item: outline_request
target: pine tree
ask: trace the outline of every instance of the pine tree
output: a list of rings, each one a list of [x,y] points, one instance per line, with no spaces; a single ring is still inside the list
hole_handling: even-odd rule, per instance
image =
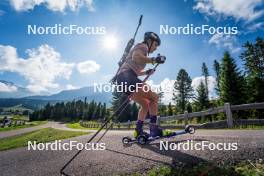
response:
[[[75,118],[76,121],[80,120],[80,119],[83,115],[83,102],[80,100],[79,99],[76,103],[76,120]]]
[[[60,114],[61,116],[59,108],[60,107],[60,103],[56,103],[54,107],[54,120],[56,121],[60,120],[61,117]]]
[[[193,110],[191,103],[187,103],[187,108],[186,108],[189,113],[191,113]]]
[[[83,120],[89,120],[89,103],[85,103],[85,105],[83,115]]]
[[[65,106],[64,102],[61,102],[59,108],[60,120],[66,119],[65,118]],[[76,119],[74,118],[72,119],[67,119],[65,120],[73,121]]]
[[[220,68],[221,70],[219,62],[216,60],[214,60],[214,68],[216,76],[216,88],[215,89],[218,96],[220,92]]]
[[[85,97],[84,104],[83,115],[82,120],[88,120],[89,119],[88,116],[89,107],[89,103],[87,103],[87,97]]]
[[[85,97],[84,102],[84,106],[88,105],[87,104],[87,97]]]
[[[232,104],[240,104],[244,103],[245,96],[244,89],[244,81],[243,77],[239,71],[235,62],[228,52],[225,52],[222,61],[221,65],[220,78],[220,98],[222,102],[222,103],[229,102]]]
[[[169,103],[168,108],[168,114],[166,115],[171,116],[173,115],[173,111],[171,103]]]
[[[163,104],[162,100],[164,97],[164,91],[163,93],[161,86],[158,93],[159,100],[158,101],[158,111],[160,116],[165,116],[166,114],[166,105]]]
[[[44,107],[43,115],[45,119],[47,119],[51,118],[51,107],[50,103],[46,103],[48,104]]]
[[[245,50],[241,55],[241,59],[244,61],[244,65],[246,72],[246,77],[248,88],[249,98],[249,102],[263,102],[264,100],[264,41],[263,39],[258,37],[256,40],[255,44],[249,43],[251,42],[246,42],[244,46]]]
[[[96,103],[93,99],[89,105],[89,106],[87,114],[87,120],[91,120],[95,117],[93,117],[96,107]]]
[[[109,109],[107,109],[105,118],[103,119],[105,120],[109,119],[111,116],[111,110]]]
[[[93,115],[93,119],[97,119],[96,120],[100,118],[101,104],[101,102],[100,102],[96,105]]]
[[[159,110],[158,114],[162,117],[163,116],[167,116],[166,108],[167,110],[167,108],[165,104],[163,104],[159,106]]]
[[[191,85],[192,81],[187,72],[183,69],[181,69],[178,74],[176,80],[174,84],[174,88],[173,99],[174,100],[176,105],[177,105],[177,109],[179,109],[182,114],[186,109],[186,104],[188,103],[189,99],[193,98],[193,89]]]
[[[202,76],[204,76],[205,85],[206,95],[208,98],[209,100],[209,95],[208,80],[209,74],[208,69],[205,63],[203,63],[202,66]]]
[[[203,81],[201,81],[197,89],[196,88],[197,93],[196,102],[195,102],[198,109],[198,111],[204,110],[204,109],[208,108],[209,102],[206,90],[205,83],[204,85]]]
[[[161,87],[159,88],[158,97],[159,97],[158,101],[158,105],[163,105],[162,100],[164,97],[164,92],[163,92]]]
[[[74,99],[71,103],[70,101],[69,115],[67,118],[71,119],[75,119],[76,117],[76,113],[77,115],[76,110],[76,104]]]
[[[104,119],[106,115],[107,111],[106,107],[106,103],[104,103],[101,109],[100,116],[100,118]]]

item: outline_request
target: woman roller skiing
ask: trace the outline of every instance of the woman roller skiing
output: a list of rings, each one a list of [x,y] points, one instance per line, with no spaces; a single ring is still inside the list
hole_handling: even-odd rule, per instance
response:
[[[166,130],[163,131],[156,123],[157,119],[158,107],[158,95],[154,92],[151,89],[147,84],[141,81],[138,77],[139,76],[152,74],[155,70],[150,69],[148,70],[144,70],[146,64],[163,64],[165,61],[165,57],[158,56],[156,57],[148,57],[148,53],[153,53],[161,43],[161,41],[159,37],[156,33],[152,32],[146,32],[144,35],[144,41],[135,45],[131,50],[122,66],[120,68],[117,74],[116,81],[118,85],[124,85],[128,87],[130,86],[133,87],[137,86],[132,95],[131,99],[141,105],[138,115],[138,118],[135,129],[134,136],[136,138],[140,135],[150,135],[150,137],[155,137],[160,136],[169,135],[170,131]],[[150,116],[150,130],[149,134],[143,131],[143,124],[148,112]],[[130,96],[132,92],[123,92]],[[143,86],[148,86],[148,89],[143,89]]]

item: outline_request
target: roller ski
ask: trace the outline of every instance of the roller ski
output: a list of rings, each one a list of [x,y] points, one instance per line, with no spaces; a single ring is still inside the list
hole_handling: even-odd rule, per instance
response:
[[[138,134],[134,134],[134,137],[128,137],[130,136],[123,137],[122,142],[125,145],[134,144],[132,143],[137,143],[141,145],[143,145],[153,141],[162,139],[167,138],[172,138],[179,135],[188,134],[194,134],[195,132],[195,128],[192,126],[187,125],[184,130],[178,131],[161,130],[155,126],[152,128],[157,128],[157,130],[150,130],[150,134],[147,133],[143,131],[137,132],[137,130],[134,132]]]

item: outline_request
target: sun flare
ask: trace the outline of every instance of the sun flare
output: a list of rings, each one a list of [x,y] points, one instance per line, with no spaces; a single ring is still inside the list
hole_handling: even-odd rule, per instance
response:
[[[103,41],[103,44],[105,48],[111,50],[115,50],[117,48],[118,42],[117,38],[113,35],[108,35],[110,36],[106,36]]]

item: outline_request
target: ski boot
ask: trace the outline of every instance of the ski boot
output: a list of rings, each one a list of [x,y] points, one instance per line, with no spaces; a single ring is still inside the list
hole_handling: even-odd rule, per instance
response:
[[[173,134],[175,133],[170,130],[164,129],[163,129],[157,125],[155,124],[150,124],[150,135],[152,138],[161,137],[167,137],[175,135]]]
[[[162,137],[163,135],[163,129],[161,129],[158,125],[154,124],[150,124],[150,136],[153,138],[158,137]]]
[[[145,136],[147,139],[149,136],[150,135],[146,132],[142,130],[138,130],[136,128],[133,134],[134,138],[136,139],[140,136]]]
[[[142,145],[146,144],[149,138],[149,134],[146,132],[142,130],[144,129],[139,130],[135,129],[134,133],[134,137],[138,143]]]

